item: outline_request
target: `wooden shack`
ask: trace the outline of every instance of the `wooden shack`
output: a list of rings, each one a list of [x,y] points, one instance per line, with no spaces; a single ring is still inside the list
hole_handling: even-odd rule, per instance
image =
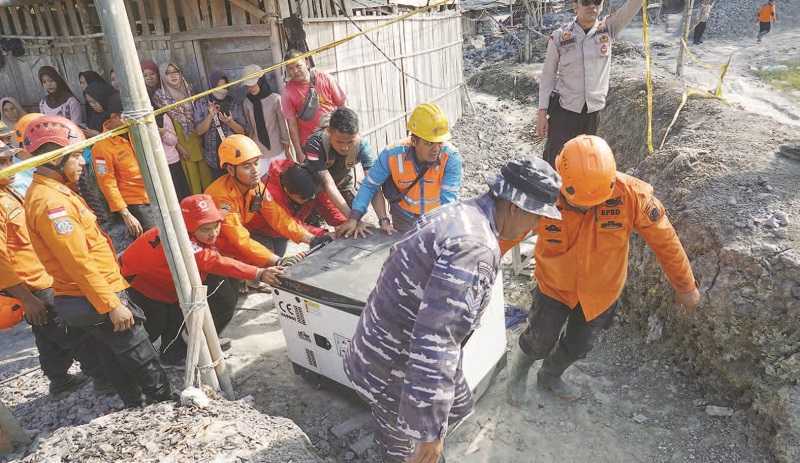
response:
[[[391,19],[423,2],[419,0],[404,0],[400,3],[372,0],[124,0],[140,58],[150,58],[158,63],[175,62],[183,67],[186,77],[196,90],[207,89],[207,77],[213,70],[222,70],[234,79],[247,64],[270,65],[281,60],[286,48],[287,36],[284,21],[291,16],[301,19],[309,50]],[[362,118],[362,130],[379,149],[405,135],[405,120],[412,108],[420,102],[434,101],[441,105],[453,122],[461,115],[463,79],[460,13],[451,5],[412,18],[375,32],[348,42],[315,58],[316,67],[336,75],[348,97],[348,103]],[[0,70],[0,96],[16,96],[28,109],[34,109],[44,94],[37,77],[38,68],[50,64],[62,73],[76,95],[80,95],[78,72],[91,69],[107,76],[112,65],[110,50],[105,41],[95,7],[91,0],[7,0],[10,6],[0,7],[0,35],[6,42],[18,38],[25,49],[21,57],[5,51],[5,64]],[[279,73],[272,78],[276,88],[284,77]]]

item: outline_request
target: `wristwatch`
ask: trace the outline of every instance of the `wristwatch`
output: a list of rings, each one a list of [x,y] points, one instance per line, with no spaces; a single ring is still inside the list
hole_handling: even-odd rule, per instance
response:
[[[391,219],[388,217],[382,217],[384,218],[379,218],[379,225],[383,225],[385,223],[391,223]]]

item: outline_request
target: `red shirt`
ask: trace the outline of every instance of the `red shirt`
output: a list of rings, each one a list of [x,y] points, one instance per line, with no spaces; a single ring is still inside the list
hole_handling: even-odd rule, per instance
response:
[[[337,226],[348,220],[333,203],[325,192],[320,192],[315,199],[303,205],[298,205],[291,201],[281,185],[280,178],[281,174],[294,165],[294,161],[290,159],[283,160],[276,160],[271,163],[269,171],[262,179],[273,200],[281,206],[310,232],[316,236],[321,236],[327,233],[324,229],[305,223],[308,217],[315,211],[319,213],[330,226]],[[259,230],[271,237],[283,237],[267,224]]]
[[[176,303],[178,300],[174,284],[157,228],[152,228],[144,233],[131,244],[119,258],[122,275],[129,280],[132,287],[147,297],[154,300],[167,303]],[[222,276],[246,280],[254,280],[257,276],[259,268],[221,255],[215,248],[207,246],[192,240],[192,245],[201,278],[204,282],[209,273]]]
[[[305,143],[309,136],[317,130],[321,116],[331,112],[337,108],[345,105],[346,97],[336,81],[327,74],[318,70],[314,70],[315,77],[315,88],[319,98],[319,104],[316,114],[308,121],[302,120],[297,116],[301,111],[304,105],[306,97],[310,87],[310,82],[288,81],[282,93],[281,105],[284,116],[288,119],[297,119],[301,144]]]

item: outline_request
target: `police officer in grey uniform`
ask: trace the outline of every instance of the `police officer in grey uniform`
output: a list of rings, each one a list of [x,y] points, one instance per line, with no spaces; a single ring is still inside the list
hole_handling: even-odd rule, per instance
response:
[[[613,43],[642,7],[642,0],[629,0],[618,10],[602,20],[598,20],[604,0],[577,0],[575,4],[576,18],[555,31],[550,36],[540,83],[536,135],[541,138],[547,136],[543,157],[551,166],[565,143],[580,134],[597,134],[597,113],[604,108],[609,87],[609,77]]]
[[[438,463],[449,423],[454,424],[469,414],[473,405],[471,392],[462,374],[462,344],[476,327],[489,300],[501,259],[498,240],[512,240],[535,228],[540,216],[560,219],[560,212],[555,206],[561,182],[560,176],[543,160],[535,159],[509,162],[490,184],[490,191],[473,199],[444,206],[420,218],[413,229],[394,245],[360,319],[345,357],[345,371],[359,395],[369,403],[378,428],[377,439],[384,453],[384,462]]]

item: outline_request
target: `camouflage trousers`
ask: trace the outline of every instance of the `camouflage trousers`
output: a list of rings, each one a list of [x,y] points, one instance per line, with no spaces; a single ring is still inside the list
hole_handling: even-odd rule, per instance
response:
[[[399,403],[403,381],[390,383],[384,391],[379,394],[374,394],[372,400],[362,395],[361,397],[369,404],[376,425],[375,438],[382,451],[383,463],[404,463],[414,452],[417,443],[401,430],[399,410]],[[456,385],[454,400],[450,412],[449,423],[456,423],[471,413],[473,405],[472,395],[466,382],[462,378]],[[444,463],[444,456],[442,456],[439,463]]]

